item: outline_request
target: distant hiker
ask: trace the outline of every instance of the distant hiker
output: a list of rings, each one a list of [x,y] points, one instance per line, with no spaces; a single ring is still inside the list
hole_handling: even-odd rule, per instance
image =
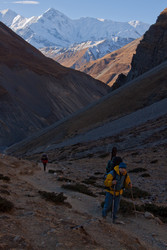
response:
[[[45,172],[46,170],[46,166],[48,162],[48,158],[47,154],[43,154],[41,158],[42,164],[43,162],[44,170]]]
[[[103,219],[104,218],[106,218],[107,214],[107,212],[111,210],[111,206],[112,208],[112,214],[113,222],[115,223],[117,211],[118,209],[121,196],[123,193],[123,188],[132,188],[132,186],[130,178],[126,170],[127,167],[125,163],[123,162],[120,163],[120,164],[114,167],[114,170],[110,171],[107,176],[104,182],[104,183],[106,187],[106,194],[104,206],[102,212]]]
[[[121,164],[119,163],[123,161],[122,160],[121,157],[117,157],[116,154],[117,156],[117,149],[118,148],[114,147],[113,146],[111,154],[111,158],[108,162],[106,168],[106,173],[108,173],[112,170],[113,170],[115,166]]]
[[[111,155],[111,159],[117,155],[117,149],[118,148],[114,147],[112,149]]]

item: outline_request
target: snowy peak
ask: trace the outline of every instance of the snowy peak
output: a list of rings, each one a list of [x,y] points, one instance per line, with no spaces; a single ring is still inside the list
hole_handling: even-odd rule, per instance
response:
[[[111,20],[102,20],[102,19],[86,17],[87,18],[81,18],[77,20],[73,20],[69,18],[65,15],[54,8],[50,8],[44,13],[38,17],[24,18],[9,10],[5,10],[0,12],[0,21],[4,22],[8,26],[14,30],[17,34],[21,36],[27,41],[37,48],[47,47],[52,46],[63,48],[67,48],[76,43],[81,43],[89,41],[93,41],[92,42],[115,38],[115,37],[136,39],[140,37],[148,30],[149,26],[148,24],[145,24],[138,21],[124,22],[115,22]]]
[[[0,11],[0,20],[8,26],[10,26],[12,24],[13,20],[17,15],[18,14],[13,11],[9,9],[5,9],[5,10]]]
[[[46,11],[45,11],[43,15],[40,16],[43,17],[44,17],[51,20],[57,18],[61,18],[62,20],[62,18],[66,19],[70,19],[62,13],[57,10],[53,9],[55,8],[50,8]]]
[[[140,22],[136,20],[137,21],[133,20],[128,23],[135,28],[141,24]]]

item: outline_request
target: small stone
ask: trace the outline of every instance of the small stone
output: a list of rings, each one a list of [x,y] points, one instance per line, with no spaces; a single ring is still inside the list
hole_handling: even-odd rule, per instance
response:
[[[125,223],[123,221],[117,220],[116,219],[115,224],[118,224],[125,225]]]
[[[144,217],[145,215],[145,218],[149,219],[153,219],[154,217],[154,215],[149,212],[145,212]]]
[[[158,224],[163,225],[163,222],[157,217],[153,218],[157,221],[155,222],[158,222]]]
[[[21,239],[21,237],[19,236],[15,236],[14,241],[17,242],[15,241],[20,241]]]

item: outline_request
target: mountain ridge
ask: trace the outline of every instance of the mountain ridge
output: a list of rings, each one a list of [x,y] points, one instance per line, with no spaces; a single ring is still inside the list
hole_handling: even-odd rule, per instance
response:
[[[135,39],[141,36],[148,29],[149,25],[138,21],[122,22],[115,22],[111,20],[107,20],[101,21],[96,18],[81,18],[77,20],[73,20],[69,18],[62,13],[52,8],[37,17],[25,18],[18,18],[16,13],[12,12],[12,18],[15,14],[14,22],[11,24],[11,22],[6,23],[8,25],[19,35],[23,37],[27,41],[37,48],[50,46],[67,47],[74,43],[79,43],[91,40],[96,41],[114,37],[131,38]],[[5,16],[10,16],[11,11],[9,10],[4,15],[0,11],[0,20],[5,23]]]

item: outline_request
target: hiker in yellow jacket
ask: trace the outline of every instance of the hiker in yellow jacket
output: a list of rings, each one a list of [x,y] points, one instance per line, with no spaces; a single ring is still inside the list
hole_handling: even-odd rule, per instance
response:
[[[104,206],[102,212],[103,219],[104,218],[106,218],[107,214],[107,212],[111,210],[111,205],[112,207],[112,214],[113,222],[115,222],[116,218],[117,211],[119,206],[120,198],[123,193],[123,189],[126,188],[132,188],[132,186],[130,178],[126,170],[127,167],[125,163],[123,162],[121,162],[121,163],[113,168],[115,169],[108,173],[108,174],[104,182],[104,183],[106,187],[106,194]]]

